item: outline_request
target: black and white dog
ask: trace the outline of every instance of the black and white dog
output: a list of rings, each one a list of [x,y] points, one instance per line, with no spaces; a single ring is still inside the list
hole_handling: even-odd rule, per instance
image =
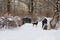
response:
[[[42,22],[42,28],[45,30],[47,30],[47,19],[45,18]]]
[[[35,24],[37,27],[38,22],[39,21],[32,23],[34,27]]]

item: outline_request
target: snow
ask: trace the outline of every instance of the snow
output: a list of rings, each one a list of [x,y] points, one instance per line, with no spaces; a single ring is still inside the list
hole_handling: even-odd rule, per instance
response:
[[[35,24],[34,27],[32,23],[27,23],[23,25],[20,27],[19,27],[12,29],[8,29],[0,30],[0,40],[60,40],[60,31],[58,30],[43,30],[41,25],[43,24],[40,22],[39,22],[37,26]]]
[[[56,25],[56,29],[59,30],[60,30],[60,20]]]
[[[59,31],[53,30],[45,30],[39,29],[42,27],[38,25],[40,24],[40,22],[37,26],[39,27],[34,26],[34,28],[32,24],[27,23],[22,26],[15,29],[9,30],[5,29],[7,30],[0,31],[0,40],[60,40],[59,35],[60,37],[60,31],[58,30]]]

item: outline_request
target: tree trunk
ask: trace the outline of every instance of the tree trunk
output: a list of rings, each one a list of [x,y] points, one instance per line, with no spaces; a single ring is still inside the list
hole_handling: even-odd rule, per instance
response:
[[[55,29],[56,25],[59,20],[59,15],[58,11],[59,13],[58,6],[59,3],[57,2],[60,0],[57,0],[56,3],[56,11],[51,21],[50,20],[50,25],[52,29]]]
[[[9,15],[10,11],[10,0],[7,0],[7,12]]]

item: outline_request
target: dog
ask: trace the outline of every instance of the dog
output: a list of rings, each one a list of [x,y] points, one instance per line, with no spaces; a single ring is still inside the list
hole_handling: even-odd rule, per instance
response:
[[[35,24],[37,27],[38,22],[39,21],[32,23],[34,27]]]
[[[42,27],[43,29],[47,29],[47,19],[45,18],[42,22]]]

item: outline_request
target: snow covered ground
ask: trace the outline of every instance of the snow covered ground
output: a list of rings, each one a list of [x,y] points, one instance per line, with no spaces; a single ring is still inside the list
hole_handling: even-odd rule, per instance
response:
[[[52,30],[54,29],[50,30],[43,30],[42,27],[42,23],[40,21],[37,26],[35,25],[34,27],[31,23],[27,23],[23,25],[20,27],[19,27],[12,29],[6,29],[4,28],[0,29],[0,40],[60,40],[60,26],[60,22],[57,24],[58,28],[56,29],[59,29],[59,30]],[[49,23],[51,19],[52,18],[47,18],[48,20],[48,24],[50,27]],[[1,20],[0,19],[0,21],[1,21]]]
[[[38,25],[33,27],[33,25],[28,23],[27,23],[22,26],[11,30],[9,29],[5,29],[0,31],[0,40],[60,40],[60,31],[58,30],[43,30],[41,24],[41,23],[40,21]]]

